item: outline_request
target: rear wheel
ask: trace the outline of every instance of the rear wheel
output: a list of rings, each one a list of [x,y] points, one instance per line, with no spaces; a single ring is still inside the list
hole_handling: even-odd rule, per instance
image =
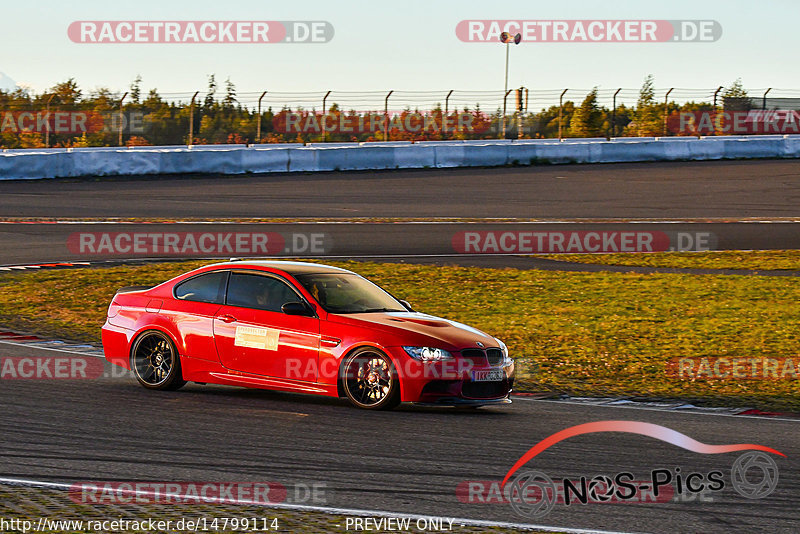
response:
[[[148,331],[139,336],[133,346],[131,358],[131,367],[139,383],[147,389],[164,390],[177,390],[186,383],[183,379],[177,350],[169,337],[158,331]]]
[[[343,388],[351,403],[360,408],[378,410],[395,408],[400,402],[400,386],[396,371],[389,357],[377,349],[369,348],[363,348],[348,356],[342,369],[343,374],[342,379]]]

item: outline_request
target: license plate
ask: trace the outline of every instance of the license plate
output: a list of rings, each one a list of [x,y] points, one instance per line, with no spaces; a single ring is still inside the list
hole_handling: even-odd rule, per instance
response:
[[[503,369],[493,369],[489,370],[472,370],[472,380],[476,382],[495,381],[502,381],[505,377]]]

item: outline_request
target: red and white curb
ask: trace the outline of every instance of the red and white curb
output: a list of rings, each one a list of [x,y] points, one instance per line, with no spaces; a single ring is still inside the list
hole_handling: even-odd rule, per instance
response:
[[[67,268],[84,267],[91,266],[90,262],[52,262],[50,263],[43,263],[23,265],[14,265],[0,266],[0,271],[22,271],[29,270],[52,269]]]

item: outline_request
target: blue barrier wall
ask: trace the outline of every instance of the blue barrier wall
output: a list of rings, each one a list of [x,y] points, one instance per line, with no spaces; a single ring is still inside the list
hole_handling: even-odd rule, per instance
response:
[[[745,158],[800,158],[800,135],[781,136],[738,136],[695,138],[643,138],[544,140],[511,140],[364,143],[251,145],[211,145],[187,147],[160,147],[45,149],[3,150],[0,154],[0,179],[31,179],[63,177],[203,173],[222,173],[226,174],[428,168],[446,168],[482,166],[523,165],[542,163],[582,163],[738,159]]]

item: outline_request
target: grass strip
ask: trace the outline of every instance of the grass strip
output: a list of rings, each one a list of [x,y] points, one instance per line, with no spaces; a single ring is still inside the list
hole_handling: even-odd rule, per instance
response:
[[[627,253],[593,254],[557,254],[537,255],[536,257],[574,263],[629,266],[672,268],[722,269],[767,270],[800,270],[800,250],[774,250],[772,251],[727,251],[681,252]]]

